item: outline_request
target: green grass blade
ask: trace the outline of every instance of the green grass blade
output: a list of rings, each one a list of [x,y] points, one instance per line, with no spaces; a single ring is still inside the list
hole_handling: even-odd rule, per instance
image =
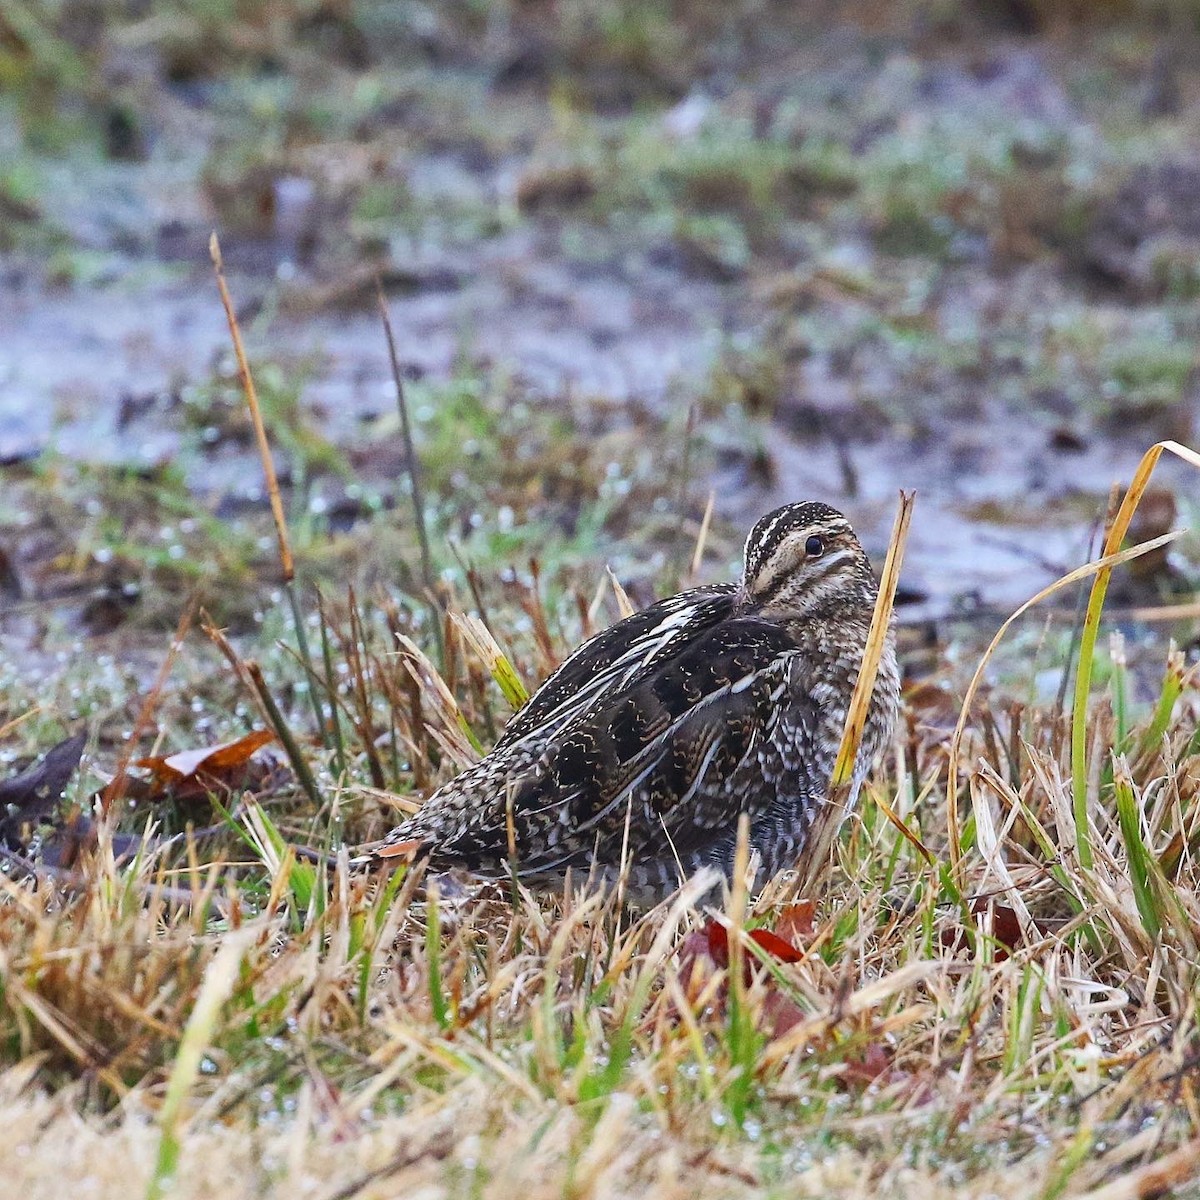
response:
[[[233,991],[243,954],[255,938],[255,930],[245,929],[226,934],[219,949],[205,971],[198,994],[177,1049],[159,1119],[160,1139],[155,1168],[147,1190],[147,1200],[158,1200],[167,1194],[178,1163],[181,1146],[180,1137],[184,1104],[198,1074],[205,1047],[211,1044],[223,1004]]]
[[[436,885],[430,884],[427,893],[427,903],[425,943],[430,1000],[433,1016],[439,1027],[444,1030],[450,1027],[449,1003],[444,989],[441,968],[441,945],[439,903]]]
[[[1162,923],[1151,881],[1151,856],[1142,837],[1140,825],[1140,809],[1124,759],[1119,757],[1114,766],[1114,787],[1119,823],[1130,871],[1130,877],[1136,905],[1144,927],[1152,940],[1157,941],[1160,935]]]

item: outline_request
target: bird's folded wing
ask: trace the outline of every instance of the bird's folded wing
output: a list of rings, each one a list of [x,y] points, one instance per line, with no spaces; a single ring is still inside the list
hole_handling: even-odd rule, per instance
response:
[[[736,589],[731,585],[716,585],[685,592],[654,604],[600,632],[577,648],[548,678],[510,722],[494,748],[501,752],[531,735],[548,739],[570,722],[620,690],[649,664],[661,660],[731,615]]]
[[[729,835],[742,811],[755,818],[776,802],[779,786],[796,787],[799,781],[785,779],[788,758],[800,759],[818,724],[819,708],[814,700],[793,694],[793,667],[798,651],[778,627],[746,619],[727,622],[657,670],[643,669],[634,684],[596,703],[550,743],[536,769],[522,779],[510,799],[523,869],[548,870],[592,859],[617,862],[623,845],[633,858],[682,856]]]

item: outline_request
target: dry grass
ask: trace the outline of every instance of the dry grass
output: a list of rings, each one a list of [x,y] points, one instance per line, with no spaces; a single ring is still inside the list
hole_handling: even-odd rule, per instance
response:
[[[1069,716],[1052,710],[974,708],[956,740],[942,690],[927,685],[911,696],[902,734],[870,786],[911,837],[867,797],[843,835],[803,961],[726,974],[695,947],[705,918],[686,897],[636,920],[599,896],[427,899],[415,879],[357,876],[342,858],[319,868],[295,860],[281,835],[315,844],[372,837],[391,817],[372,789],[339,785],[328,771],[340,755],[350,778],[371,778],[369,745],[385,778],[438,779],[500,713],[499,693],[448,621],[446,667],[385,649],[404,620],[395,612],[335,620],[326,633],[348,666],[336,691],[342,741],[309,752],[326,802],[317,815],[298,794],[241,806],[238,841],[161,845],[130,865],[115,865],[101,819],[99,846],[72,876],[0,882],[0,1031],[6,1062],[0,1171],[14,1195],[310,1196],[727,1195],[1078,1195],[1119,1181],[1115,1195],[1158,1195],[1149,1163],[1178,1181],[1196,1169],[1200,1113],[1195,1092],[1200,766],[1197,672],[1171,656],[1159,700],[1132,719],[1119,665],[1091,708],[1087,729],[1091,866],[1076,853]],[[779,882],[737,919],[738,897],[715,917],[739,929],[795,920]],[[947,869],[946,786],[952,748],[964,814],[958,878]],[[530,681],[545,667],[532,631],[508,678]]]

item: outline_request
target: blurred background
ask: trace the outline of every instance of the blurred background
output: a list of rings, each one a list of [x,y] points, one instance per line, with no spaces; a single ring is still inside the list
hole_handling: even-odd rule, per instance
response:
[[[1193,0],[812,0],[15,0],[0,12],[0,645],[15,671],[52,670],[62,645],[156,646],[194,593],[236,632],[254,628],[278,568],[253,444],[207,250],[217,230],[269,424],[304,573],[311,580],[420,591],[411,486],[374,284],[383,281],[407,385],[438,571],[462,597],[470,564],[497,587],[536,568],[552,597],[592,596],[608,562],[640,603],[696,578],[728,577],[752,520],[782,501],[818,497],[845,509],[876,556],[883,550],[900,486],[919,492],[900,613],[932,641],[972,627],[988,635],[1012,606],[1086,558],[1111,492],[1155,440],[1195,442],[1200,406],[1200,5]],[[1195,595],[1195,537],[1117,581],[1114,606],[1175,604]],[[1138,534],[1196,525],[1198,480],[1165,459]],[[697,571],[690,562],[710,495],[714,517]],[[1196,622],[1151,626],[1194,645]]]

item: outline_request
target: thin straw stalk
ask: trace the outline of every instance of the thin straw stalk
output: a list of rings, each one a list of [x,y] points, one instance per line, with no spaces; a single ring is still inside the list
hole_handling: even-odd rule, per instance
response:
[[[307,682],[310,703],[314,714],[318,734],[324,739],[325,729],[318,693],[318,681],[310,653],[302,615],[294,586],[295,563],[290,544],[279,484],[255,387],[236,314],[225,278],[219,241],[215,232],[210,236],[210,254],[238,365],[239,374],[254,430],[266,482],[271,512],[275,526],[281,570],[292,616],[299,651]]]

